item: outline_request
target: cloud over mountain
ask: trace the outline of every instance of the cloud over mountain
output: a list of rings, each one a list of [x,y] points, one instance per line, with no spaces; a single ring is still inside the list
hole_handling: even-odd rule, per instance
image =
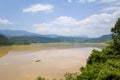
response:
[[[69,35],[75,36],[73,35],[79,36],[83,34],[87,36],[93,36],[91,37],[100,36],[104,34],[110,33],[110,29],[114,24],[114,23],[120,15],[120,11],[115,12],[110,14],[106,13],[96,14],[94,14],[82,20],[78,20],[72,17],[62,16],[59,17],[54,20],[47,23],[34,24],[33,27],[34,25],[35,31],[37,31],[38,33],[47,34],[55,34],[62,35],[71,36]]]

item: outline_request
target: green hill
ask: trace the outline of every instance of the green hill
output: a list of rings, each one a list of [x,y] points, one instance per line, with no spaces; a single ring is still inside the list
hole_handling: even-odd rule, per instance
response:
[[[29,36],[22,36],[20,37],[12,37],[9,39],[15,43],[15,44],[20,43],[30,44],[31,43],[42,43],[55,42],[61,42],[59,40],[51,38],[43,37]]]
[[[105,42],[111,40],[111,34],[107,35],[104,35],[100,37],[96,38],[91,38],[82,36],[81,38],[81,36],[75,37],[67,36],[53,35],[42,35],[38,34],[25,31],[19,30],[0,30],[0,34],[5,35],[6,36],[16,44],[17,43],[18,44],[22,44],[20,43],[24,44],[37,43],[41,43],[56,42]]]
[[[9,39],[14,42],[17,43],[44,43],[57,42],[84,42],[82,43],[87,42],[99,42],[97,43],[102,42],[110,41],[111,39],[111,34],[109,35],[105,35],[98,38],[90,38],[76,37],[67,37],[63,36],[51,37],[46,37],[42,36],[44,37],[40,36],[25,36],[11,37]]]
[[[0,46],[3,45],[11,45],[12,43],[8,38],[3,35],[0,34]]]
[[[112,40],[112,35],[110,34],[108,35],[104,35],[100,37],[96,38],[94,38],[84,41],[87,42],[104,42]]]

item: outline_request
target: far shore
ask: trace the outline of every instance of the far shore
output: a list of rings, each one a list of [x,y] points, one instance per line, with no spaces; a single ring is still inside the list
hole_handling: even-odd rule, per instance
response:
[[[62,46],[62,44],[66,45],[73,44],[79,44],[88,46],[91,45],[97,45],[106,46],[106,43],[104,42],[91,42],[93,43],[89,42],[83,42],[85,43],[79,42],[56,42],[52,43],[36,43],[24,44],[20,44],[6,45],[0,45],[0,47],[4,47],[15,46],[25,46],[36,45],[40,45],[44,44],[51,45],[61,44]]]

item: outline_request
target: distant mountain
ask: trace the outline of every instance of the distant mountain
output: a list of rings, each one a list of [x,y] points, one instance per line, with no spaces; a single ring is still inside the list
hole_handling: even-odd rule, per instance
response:
[[[92,38],[81,36],[83,37],[70,37],[57,35],[51,34],[53,35],[42,35],[38,34],[25,31],[19,30],[0,30],[0,34],[4,35],[5,36],[9,37],[10,40],[16,43],[36,43],[45,42],[43,43],[52,42],[104,42],[110,40],[111,40],[111,35],[104,35],[98,38]]]
[[[48,34],[50,35],[42,35],[42,37],[54,38],[61,37],[63,36],[52,34]]]
[[[44,43],[57,42],[84,42],[82,41],[87,40],[87,38],[83,38],[71,37],[62,37],[64,36],[56,37],[51,37],[53,38],[48,37],[44,37],[38,36],[40,37],[32,36],[23,36],[19,37],[11,37],[10,40],[16,43]]]
[[[35,33],[33,33],[21,30],[0,30],[0,34],[4,35],[8,37],[21,37],[25,36],[29,37],[32,36],[41,37],[54,38],[59,37],[61,36],[53,34],[47,35],[43,35]]]
[[[40,34],[32,33],[26,31],[20,30],[0,30],[0,34],[4,35],[8,37],[13,37],[26,36],[40,36]]]
[[[42,35],[38,34],[25,31],[19,30],[0,30],[0,34],[2,34],[8,37],[14,41],[21,42],[76,42],[74,41],[79,42],[80,40],[80,42],[88,39],[89,38],[81,37],[69,37],[57,35],[52,34],[48,35]]]
[[[29,36],[23,36],[19,37],[11,37],[10,40],[16,43],[45,43],[56,42],[60,42],[60,40],[55,38],[51,38],[43,37]]]
[[[108,35],[104,35],[100,37],[96,38],[92,38],[92,39],[85,40],[85,42],[104,42],[112,40],[112,35],[110,34]]]
[[[82,42],[91,38],[81,37],[68,37],[64,36],[60,36],[55,38],[59,40],[62,42]]]

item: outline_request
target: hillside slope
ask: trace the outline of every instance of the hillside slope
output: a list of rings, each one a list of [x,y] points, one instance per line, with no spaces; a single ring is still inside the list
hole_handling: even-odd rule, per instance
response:
[[[38,34],[25,31],[19,30],[0,30],[0,34],[4,35],[8,37],[13,41],[17,43],[19,42],[22,43],[33,43],[48,42],[105,42],[109,40],[111,40],[111,34],[107,35],[104,35],[100,37],[96,38],[92,38],[81,36],[83,37],[70,37],[66,36],[54,35],[55,34],[51,35],[42,35]]]
[[[0,34],[4,35],[8,37],[14,37],[27,36],[40,36],[40,34],[33,33],[21,30],[0,30]]]
[[[12,43],[8,38],[0,34],[0,46],[3,45],[11,45]]]
[[[104,42],[112,40],[112,35],[110,34],[108,35],[104,35],[100,37],[96,38],[89,39],[84,42]]]

